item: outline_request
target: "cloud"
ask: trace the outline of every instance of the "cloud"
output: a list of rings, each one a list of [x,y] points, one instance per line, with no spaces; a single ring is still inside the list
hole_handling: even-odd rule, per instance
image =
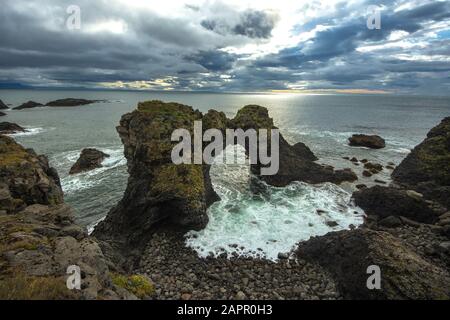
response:
[[[276,2],[262,1],[247,3],[236,0],[227,1],[213,0],[168,1],[155,6],[143,1],[33,0],[18,0],[3,2],[0,14],[0,83],[24,86],[76,86],[154,89],[236,91],[261,91],[298,89],[381,90],[400,92],[448,93],[450,81],[448,74],[450,67],[450,3],[446,1],[411,0],[385,1],[360,0],[350,1],[335,0],[304,3],[280,0]],[[68,30],[65,24],[67,17],[66,8],[73,4],[81,6],[82,30]],[[381,4],[381,30],[370,30],[366,28],[367,6]]]

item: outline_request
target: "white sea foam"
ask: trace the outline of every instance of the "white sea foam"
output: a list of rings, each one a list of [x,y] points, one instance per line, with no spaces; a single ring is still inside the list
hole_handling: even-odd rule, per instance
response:
[[[54,129],[55,128],[46,128],[46,129],[39,127],[27,127],[23,128],[26,129],[26,132],[19,132],[14,134],[10,134],[9,136],[14,137],[19,137],[36,135],[46,131]]]
[[[286,253],[291,251],[299,241],[308,240],[311,236],[323,235],[332,231],[347,229],[352,225],[357,226],[363,223],[364,212],[351,203],[351,194],[336,185],[329,183],[315,186],[300,182],[294,183],[285,188],[276,188],[265,185],[266,189],[263,195],[256,196],[248,190],[248,167],[242,166],[225,167],[216,165],[211,168],[211,176],[216,191],[222,200],[212,205],[208,211],[209,223],[204,230],[197,232],[193,231],[188,233],[186,239],[186,244],[194,249],[202,258],[211,254],[217,256],[224,253],[230,256],[235,253],[241,256],[259,256],[272,260],[276,260],[280,252]],[[336,222],[337,226],[333,227],[329,226],[329,222]],[[325,211],[319,214],[318,210]]]

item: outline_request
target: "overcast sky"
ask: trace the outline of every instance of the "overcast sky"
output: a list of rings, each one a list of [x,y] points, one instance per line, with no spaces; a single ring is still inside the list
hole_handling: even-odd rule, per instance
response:
[[[0,13],[0,87],[31,86],[146,89],[151,90],[203,90],[241,92],[264,92],[272,90],[362,92],[424,93],[450,95],[450,1],[403,0],[393,1],[361,0],[357,1],[245,0],[210,1],[198,0],[104,0],[1,0]],[[381,29],[367,29],[368,7],[376,4],[381,10]],[[77,5],[81,10],[81,29],[68,29],[67,22],[77,21],[66,10],[71,5]]]

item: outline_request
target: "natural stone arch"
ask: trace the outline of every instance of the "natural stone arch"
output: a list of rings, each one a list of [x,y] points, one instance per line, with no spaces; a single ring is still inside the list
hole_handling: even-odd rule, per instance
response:
[[[117,206],[111,210],[106,218],[95,230],[95,236],[102,238],[114,237],[126,243],[142,243],[156,230],[160,228],[178,229],[183,231],[204,229],[208,223],[207,208],[216,201],[220,200],[215,192],[211,182],[209,165],[182,164],[176,165],[172,163],[171,154],[173,147],[178,143],[170,141],[173,131],[177,129],[186,129],[193,135],[194,121],[202,121],[204,131],[215,127],[223,132],[227,129],[276,129],[267,109],[261,106],[249,105],[239,110],[235,118],[229,120],[224,113],[212,110],[204,115],[191,107],[176,103],[166,103],[159,101],[138,103],[138,109],[123,116],[117,129],[123,143],[129,174],[128,184],[124,196]],[[285,186],[294,181],[304,181],[310,183],[332,182],[337,183],[356,180],[356,175],[350,170],[335,171],[330,167],[322,166],[314,162],[317,158],[305,144],[299,143],[292,146],[280,135],[279,149],[280,163],[279,173],[272,176],[260,176],[261,180],[273,186]],[[258,176],[260,169],[260,164],[251,165],[252,172]]]

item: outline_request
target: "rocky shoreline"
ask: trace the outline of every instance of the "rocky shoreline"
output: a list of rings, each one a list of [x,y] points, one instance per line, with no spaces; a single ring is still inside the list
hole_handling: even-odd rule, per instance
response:
[[[205,114],[184,105],[152,101],[139,104],[134,112],[124,115],[117,130],[122,140],[130,174],[127,189],[121,201],[96,228],[92,236],[74,223],[70,208],[65,206],[57,172],[49,167],[46,158],[22,147],[6,136],[0,136],[0,279],[9,289],[24,278],[51,287],[56,294],[50,298],[75,299],[238,299],[450,299],[450,216],[448,201],[450,197],[449,164],[450,117],[431,130],[428,136],[394,171],[392,185],[370,187],[359,185],[353,196],[355,201],[367,214],[364,224],[358,228],[331,233],[299,243],[289,254],[280,254],[278,262],[235,256],[228,260],[225,256],[200,258],[194,250],[186,246],[184,235],[191,230],[200,230],[208,224],[207,208],[220,199],[212,186],[207,165],[172,165],[169,159],[173,144],[169,139],[173,130],[181,127],[192,131],[193,121],[202,120],[206,128],[276,129],[265,107],[247,106],[241,109],[234,119],[229,119],[222,113],[212,110]],[[272,177],[259,176],[260,163],[251,169],[257,179],[273,186],[285,186],[294,180],[311,183],[357,181],[358,177],[351,169],[339,170],[316,163],[317,158],[305,144],[290,145],[280,136],[280,172]],[[79,264],[85,272],[83,290],[68,293],[60,285],[69,264]],[[380,266],[382,281],[382,290],[369,290],[366,285],[368,266]],[[371,175],[395,168],[348,157],[351,163],[362,165]],[[99,166],[99,156],[93,160]],[[4,289],[0,296],[8,294]]]

